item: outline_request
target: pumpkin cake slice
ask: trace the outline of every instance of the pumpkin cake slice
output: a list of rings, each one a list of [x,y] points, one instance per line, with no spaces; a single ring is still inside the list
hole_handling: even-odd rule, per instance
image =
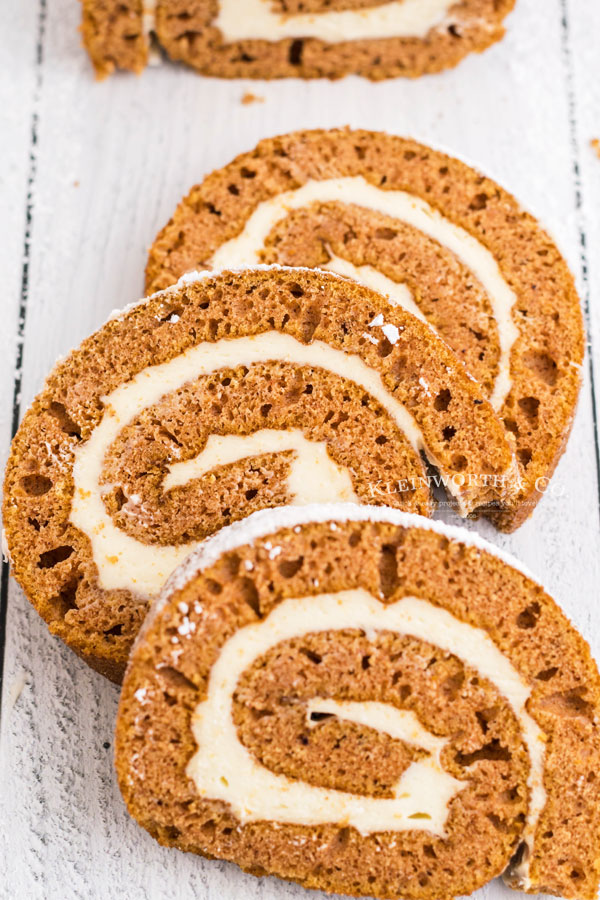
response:
[[[514,458],[501,425],[481,391],[447,347],[428,326],[368,288],[335,275],[314,270],[272,268],[193,277],[118,314],[57,365],[24,418],[12,446],[5,479],[4,524],[13,573],[52,630],[96,668],[117,681],[121,678],[129,649],[151,599],[193,546],[210,534],[260,508],[328,500],[351,500],[388,505],[428,515],[432,512],[430,481],[421,453],[434,464],[463,516],[485,503],[504,503],[514,489]]]
[[[116,769],[129,813],[162,844],[233,862],[254,875],[277,875],[308,887],[345,894],[409,900],[443,900],[472,892],[503,872],[510,887],[586,900],[597,897],[600,855],[600,728],[600,679],[588,647],[544,589],[509,558],[461,530],[388,508],[337,504],[260,511],[211,537],[173,576],[148,617],[132,653],[121,696],[116,731]]]
[[[206,178],[184,198],[151,247],[146,273],[148,291],[169,285],[190,269],[272,263],[325,268],[364,282],[428,322],[451,347],[483,387],[515,442],[521,489],[510,506],[493,512],[496,527],[512,532],[530,515],[546,487],[566,444],[576,408],[584,349],[584,333],[580,304],[569,269],[551,238],[506,190],[465,163],[411,140],[373,132],[336,129],[329,131],[300,132],[262,141],[257,147]]]
[[[153,38],[172,60],[184,62],[202,74],[229,78],[337,78],[354,73],[376,80],[399,76],[414,77],[455,66],[467,53],[482,51],[504,36],[504,20],[516,0],[322,0],[143,0],[82,0],[82,36],[98,77],[103,78],[119,68],[139,72],[148,64]]]

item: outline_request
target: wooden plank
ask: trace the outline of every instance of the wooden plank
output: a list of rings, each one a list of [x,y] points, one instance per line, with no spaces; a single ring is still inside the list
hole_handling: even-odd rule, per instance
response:
[[[0,80],[0,100],[4,138],[0,143],[0,189],[6,225],[0,247],[0,267],[3,274],[3,319],[0,334],[0,431],[1,439],[0,464],[4,465],[12,421],[13,391],[13,373],[17,349],[16,342],[20,300],[23,285],[24,245],[27,229],[26,222],[34,196],[27,198],[35,173],[35,149],[32,145],[32,134],[35,130],[33,114],[38,88],[38,67],[36,63],[40,25],[37,4],[20,4],[17,9],[0,8],[0,32],[6,39],[3,55],[3,62],[12,77]]]
[[[11,8],[6,4],[0,7],[0,30],[3,64],[12,77],[0,79],[0,107],[2,111],[3,139],[0,143],[0,194],[2,198],[3,227],[0,248],[0,269],[3,275],[2,328],[0,332],[0,464],[3,470],[19,408],[21,356],[28,291],[28,277],[32,232],[32,218],[35,196],[36,152],[35,142],[41,71],[40,58],[44,8],[41,3],[30,3]],[[9,579],[8,566],[3,561],[0,582],[0,701],[4,700],[4,708],[11,703],[12,696],[22,682],[20,670],[16,680],[6,684],[3,678]],[[8,856],[8,839],[10,832],[0,806],[1,835],[0,840],[0,860]],[[2,755],[0,762],[3,770],[6,762]],[[0,751],[4,748],[0,733]]]
[[[598,213],[600,206],[600,60],[596,38],[600,31],[600,4],[580,4],[571,0],[563,0],[563,27],[565,62],[567,68],[570,111],[570,129],[573,152],[573,182],[576,198],[576,222],[579,235],[579,259],[578,274],[586,313],[588,332],[588,365],[596,435],[596,451],[597,467],[600,472],[600,308],[600,220]]]
[[[0,466],[4,467],[11,437],[19,417],[20,404],[23,340],[28,297],[37,157],[36,142],[38,121],[41,67],[41,46],[44,21],[44,4],[27,4],[9,12],[7,7],[0,8],[0,33],[3,37],[3,60],[12,77],[0,80],[0,102],[5,139],[0,142],[0,191],[5,222],[0,250],[0,268],[4,277],[2,310],[3,314],[0,336]],[[3,562],[0,583],[0,702],[2,695],[2,679],[9,579],[7,565]]]
[[[140,79],[125,76],[94,84],[77,35],[78,5],[71,0],[54,0],[48,7],[39,113],[36,186],[24,362],[23,403],[31,401],[53,361],[101,323],[111,309],[135,299],[141,291],[145,249],[189,185],[265,136],[298,128],[349,124],[416,136],[471,159],[510,188],[549,225],[576,271],[580,272],[580,229],[589,227],[575,204],[569,85],[561,0],[547,0],[542,17],[538,0],[519,0],[504,42],[441,76],[373,85],[355,78],[333,83],[246,83],[202,79],[176,66],[147,71]],[[240,897],[267,900],[306,896],[301,889],[272,880],[255,880],[227,864],[204,861],[160,848],[127,818],[112,773],[112,732],[118,693],[51,637],[14,584],[10,592],[0,792],[5,798],[2,816],[12,840],[6,871],[12,896],[34,898],[109,897],[218,900]],[[473,526],[499,545],[509,548],[540,575],[600,656],[600,636],[594,590],[599,581],[600,553],[591,395],[586,385],[571,441],[557,472],[552,492],[518,533],[505,538],[484,525]],[[573,55],[591,59],[593,34],[583,23],[569,37]],[[479,894],[497,900],[506,891],[496,882]],[[247,89],[265,100],[245,107],[239,101]],[[27,34],[33,25],[24,20],[19,26]]]

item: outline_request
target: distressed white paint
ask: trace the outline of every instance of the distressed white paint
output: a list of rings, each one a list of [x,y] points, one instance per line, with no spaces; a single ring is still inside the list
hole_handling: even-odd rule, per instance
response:
[[[440,76],[372,85],[365,81],[256,83],[204,80],[178,67],[150,69],[140,78],[123,76],[96,85],[78,42],[79,4],[72,0],[48,1],[39,119],[23,400],[31,401],[56,358],[103,322],[110,310],[140,296],[147,247],[191,184],[265,136],[298,128],[348,124],[415,135],[471,159],[505,184],[546,221],[581,278],[578,226],[586,230],[594,322],[600,323],[600,163],[586,143],[600,131],[599,3],[568,0],[583,206],[576,212],[562,40],[562,0],[518,0],[505,41]],[[3,709],[16,696],[13,708],[2,717],[0,789],[0,895],[21,900],[111,900],[115,896],[146,900],[294,900],[320,896],[272,879],[256,879],[227,864],[202,860],[160,847],[125,814],[112,774],[112,731],[118,692],[54,640],[13,584],[10,597]],[[548,495],[516,535],[500,536],[486,523],[468,526],[516,554],[544,579],[600,658],[600,618],[597,601],[600,578],[600,542],[589,380],[585,384],[570,444]],[[3,240],[0,244],[3,284],[0,372],[2,451],[6,452],[12,389],[10,374],[21,271],[29,133],[34,87],[36,0],[26,4],[0,3],[0,39],[10,79],[0,82],[3,133],[11,138],[0,142]],[[478,900],[517,897],[496,881],[476,895]],[[242,106],[239,99],[247,89],[266,99],[264,103]]]

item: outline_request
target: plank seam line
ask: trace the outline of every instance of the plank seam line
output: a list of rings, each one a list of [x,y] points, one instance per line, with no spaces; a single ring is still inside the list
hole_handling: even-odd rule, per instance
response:
[[[39,0],[34,70],[34,85],[30,131],[26,197],[20,293],[17,326],[11,426],[11,437],[14,437],[18,427],[21,413],[21,396],[23,372],[24,344],[29,294],[29,270],[31,255],[31,243],[34,215],[34,189],[37,173],[39,122],[39,110],[43,81],[44,43],[46,30],[47,0]],[[9,580],[9,563],[3,559],[0,580],[0,718],[2,710],[2,691],[4,679],[4,670]]]
[[[575,81],[568,8],[568,0],[560,0],[562,40],[562,54],[566,77],[569,136],[572,154],[572,173],[576,215],[575,219],[579,238],[579,258],[583,291],[583,309],[587,341],[588,367],[589,373],[594,437],[598,503],[598,511],[600,517],[600,442],[596,392],[590,304],[591,300],[585,221],[583,210],[583,189],[580,164],[581,150],[577,134],[577,105],[575,93]]]

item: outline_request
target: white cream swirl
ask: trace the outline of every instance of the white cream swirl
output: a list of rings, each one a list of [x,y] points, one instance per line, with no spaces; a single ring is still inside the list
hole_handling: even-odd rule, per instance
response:
[[[380,630],[415,637],[452,653],[493,684],[510,705],[519,722],[531,763],[528,781],[530,796],[523,840],[530,843],[546,799],[543,781],[545,743],[542,731],[526,709],[531,689],[485,631],[462,621],[443,609],[423,599],[408,597],[387,605],[360,588],[328,594],[282,600],[262,621],[241,628],[225,642],[211,671],[206,698],[198,704],[192,718],[192,728],[198,749],[188,764],[187,775],[193,780],[200,795],[228,803],[242,823],[262,820],[307,825],[334,823],[354,826],[362,834],[387,831],[425,830],[444,838],[450,802],[467,783],[456,780],[443,768],[441,753],[448,742],[427,732],[414,714],[379,702],[339,702],[332,698],[315,698],[307,703],[307,713],[324,712],[383,731],[393,737],[427,750],[427,758],[411,763],[395,786],[392,798],[374,798],[318,787],[277,774],[258,763],[239,740],[232,713],[233,697],[242,673],[269,650],[284,641],[316,633],[359,628],[371,641]]]
[[[315,38],[331,43],[356,40],[368,40],[398,37],[425,37],[431,29],[442,24],[456,0],[393,0],[376,6],[353,10],[327,10],[316,13],[282,14],[272,10],[272,0],[245,0],[240,4],[239,0],[218,0],[218,16],[213,22],[226,42],[249,40],[264,40],[273,42],[288,38]]]
[[[512,310],[517,298],[504,278],[493,254],[471,234],[451,221],[421,198],[400,190],[385,190],[374,185],[361,176],[308,181],[299,188],[276,195],[258,204],[246,222],[240,234],[221,245],[212,256],[211,265],[216,270],[255,265],[260,259],[268,237],[274,226],[291,212],[316,203],[338,202],[355,205],[382,213],[414,227],[452,252],[472,273],[486,290],[497,326],[500,349],[498,371],[490,401],[496,410],[500,409],[511,388],[511,351],[519,332],[512,319]],[[355,267],[347,261],[333,255],[326,267],[339,274],[354,277],[371,287],[382,292],[414,314],[416,306],[405,285],[398,285],[369,266]]]
[[[193,549],[193,544],[165,545],[143,543],[117,527],[106,510],[101,483],[103,465],[107,452],[123,428],[149,407],[196,378],[221,369],[277,360],[282,360],[320,368],[349,380],[363,388],[381,404],[418,453],[425,446],[423,436],[412,415],[386,388],[379,374],[356,355],[346,353],[318,340],[306,345],[283,333],[272,331],[257,335],[201,343],[163,364],[148,367],[104,398],[105,413],[87,441],[76,449],[73,472],[74,492],[69,520],[89,537],[100,586],[106,590],[125,588],[145,598],[158,593],[169,575]],[[299,504],[316,500],[351,500],[355,498],[349,473],[336,465],[321,442],[308,442],[293,431],[283,433],[267,428],[243,441],[238,438],[214,436],[196,459],[173,465],[162,486],[167,490],[203,474],[210,468],[260,453],[293,450],[296,461],[290,475],[290,488]],[[450,483],[449,488],[460,494],[460,486]]]

